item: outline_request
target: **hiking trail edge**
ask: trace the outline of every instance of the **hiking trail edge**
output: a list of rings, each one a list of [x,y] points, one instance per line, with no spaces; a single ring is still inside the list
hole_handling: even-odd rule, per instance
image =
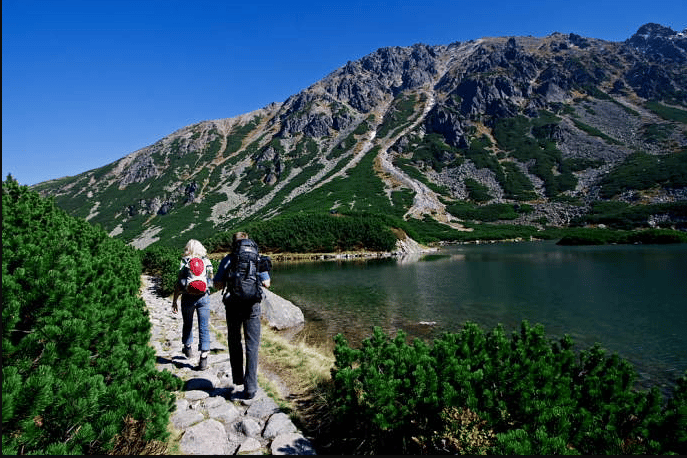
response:
[[[211,308],[210,324],[211,328],[211,349],[208,358],[208,369],[201,371],[196,369],[199,357],[197,349],[197,323],[194,322],[194,354],[187,359],[181,351],[181,313],[171,314],[171,300],[160,296],[157,291],[157,278],[147,275],[142,275],[141,297],[145,302],[150,315],[152,327],[151,345],[156,351],[156,367],[160,370],[168,370],[185,382],[182,391],[177,392],[176,408],[169,418],[173,428],[182,434],[179,443],[179,453],[190,455],[263,454],[282,455],[312,455],[316,453],[311,443],[297,428],[286,413],[260,387],[255,398],[248,401],[240,400],[241,387],[233,384],[226,337],[226,324],[223,311],[219,315],[215,307]]]

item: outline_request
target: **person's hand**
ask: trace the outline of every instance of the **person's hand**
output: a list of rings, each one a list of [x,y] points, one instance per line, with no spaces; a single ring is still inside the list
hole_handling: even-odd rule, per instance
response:
[[[173,303],[172,306],[172,313],[176,314],[177,312],[178,314],[178,305],[177,303]]]

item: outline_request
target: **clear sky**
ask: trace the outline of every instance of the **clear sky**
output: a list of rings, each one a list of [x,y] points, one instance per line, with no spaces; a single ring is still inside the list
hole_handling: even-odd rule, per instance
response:
[[[109,164],[186,126],[205,120],[229,118],[287,99],[342,66],[385,46],[442,45],[489,36],[544,36],[558,32],[624,42],[644,23],[656,22],[681,32],[687,25],[687,0],[575,0],[571,1],[459,0],[382,1],[378,0],[261,1],[203,0],[2,0],[2,180],[9,174],[25,185],[80,173]]]

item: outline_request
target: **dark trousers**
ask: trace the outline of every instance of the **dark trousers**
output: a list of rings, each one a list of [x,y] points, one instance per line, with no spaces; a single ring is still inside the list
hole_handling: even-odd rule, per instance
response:
[[[261,330],[261,309],[260,302],[252,304],[245,304],[234,302],[225,305],[228,339],[228,345],[233,381],[236,385],[243,384],[246,392],[253,395],[258,389],[257,377],[258,355]],[[244,369],[243,347],[241,341],[241,332],[242,328],[245,342],[245,374]]]

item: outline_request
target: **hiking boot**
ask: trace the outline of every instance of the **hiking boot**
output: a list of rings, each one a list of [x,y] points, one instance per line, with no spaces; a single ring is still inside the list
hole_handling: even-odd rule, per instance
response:
[[[199,361],[198,368],[198,370],[202,370],[200,371],[207,369],[208,365],[207,356],[205,357],[201,357]]]
[[[187,357],[185,358],[190,358],[192,355],[192,348],[189,346],[184,346],[182,350],[182,353]]]
[[[245,406],[249,406],[254,402],[257,400],[256,395],[256,393],[252,393],[244,391],[240,394],[239,399],[241,404]]]

